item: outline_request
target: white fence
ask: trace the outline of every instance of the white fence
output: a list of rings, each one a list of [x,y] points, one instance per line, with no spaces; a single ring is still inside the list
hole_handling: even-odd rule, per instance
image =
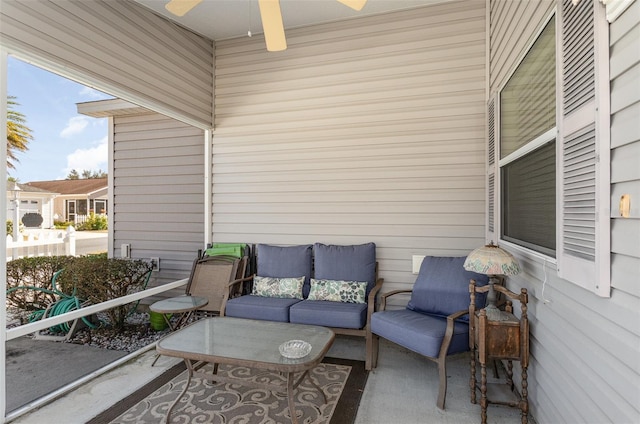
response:
[[[6,253],[7,261],[24,257],[45,256],[57,256],[68,255],[75,256],[76,248],[76,240],[75,229],[73,226],[69,226],[66,231],[42,231],[37,233],[31,232],[25,235],[20,234],[21,238],[14,242],[12,235],[7,235],[6,244]]]

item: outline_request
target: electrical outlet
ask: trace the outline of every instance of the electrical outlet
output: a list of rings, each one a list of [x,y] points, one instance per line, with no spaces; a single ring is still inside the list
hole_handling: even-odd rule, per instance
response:
[[[121,258],[130,258],[131,256],[131,245],[129,244],[121,244]]]
[[[415,274],[419,274],[420,269],[422,262],[425,257],[424,255],[413,255],[412,258],[412,273]]]
[[[152,257],[151,256],[150,261],[152,265],[152,271],[160,271],[160,258],[158,257]]]

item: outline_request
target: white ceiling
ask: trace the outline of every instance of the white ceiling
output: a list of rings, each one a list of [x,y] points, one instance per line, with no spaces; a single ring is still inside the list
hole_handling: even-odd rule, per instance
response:
[[[263,33],[259,11],[258,0],[204,0],[183,17],[177,17],[168,12],[164,7],[169,0],[134,0],[159,14],[166,17],[195,32],[214,40],[233,38],[247,35],[249,29],[254,35]],[[286,29],[339,20],[417,7],[450,0],[368,0],[363,9],[358,12],[335,0],[280,0],[281,9],[284,23]]]

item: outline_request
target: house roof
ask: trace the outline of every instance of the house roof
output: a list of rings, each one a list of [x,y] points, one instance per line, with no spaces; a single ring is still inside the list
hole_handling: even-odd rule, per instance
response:
[[[108,188],[107,178],[91,178],[87,179],[65,180],[39,181],[29,182],[25,185],[59,193],[63,195],[75,194],[82,195],[87,195]]]
[[[54,195],[59,193],[58,192],[47,189],[41,187],[31,186],[27,184],[22,184],[11,181],[7,181],[7,195],[10,191],[14,191],[16,186],[22,191],[20,192],[27,193],[50,194]]]

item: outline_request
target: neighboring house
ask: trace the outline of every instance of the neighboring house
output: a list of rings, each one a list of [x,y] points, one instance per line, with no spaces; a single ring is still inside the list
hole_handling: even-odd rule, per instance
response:
[[[18,194],[19,207],[18,210],[21,222],[23,216],[28,213],[36,213],[42,216],[42,224],[37,228],[52,228],[54,224],[54,203],[57,193],[44,189],[14,182],[7,182],[7,194],[6,198],[7,212],[7,219],[13,221],[14,219],[14,200],[13,195],[16,185],[19,189]]]
[[[54,217],[56,221],[65,221],[77,224],[83,223],[92,212],[96,214],[107,215],[108,211],[108,182],[106,177],[104,178],[98,178],[67,180],[39,181],[28,182],[27,186],[56,192],[58,195],[54,200]]]
[[[7,51],[125,99],[78,105],[81,113],[109,116],[110,255],[120,256],[120,245],[128,243],[135,258],[161,257],[163,265],[156,283],[184,278],[196,251],[209,241],[290,244],[321,242],[347,244],[375,241],[384,291],[412,287],[411,255],[464,255],[492,239],[515,254],[524,271],[506,282],[511,289],[528,288],[531,343],[528,392],[532,414],[538,423],[638,422],[640,415],[640,209],[640,1],[609,0],[606,7],[599,1],[512,0],[452,1],[414,9],[287,30],[288,51],[277,54],[265,53],[262,37],[209,40],[157,15],[130,1],[95,1],[90,7],[73,2],[5,2],[1,11],[0,42]],[[535,209],[548,215],[524,228],[508,226]],[[534,99],[527,107],[536,113],[518,115],[512,99]],[[532,79],[540,86],[522,93]],[[632,199],[629,211],[620,198]]]

